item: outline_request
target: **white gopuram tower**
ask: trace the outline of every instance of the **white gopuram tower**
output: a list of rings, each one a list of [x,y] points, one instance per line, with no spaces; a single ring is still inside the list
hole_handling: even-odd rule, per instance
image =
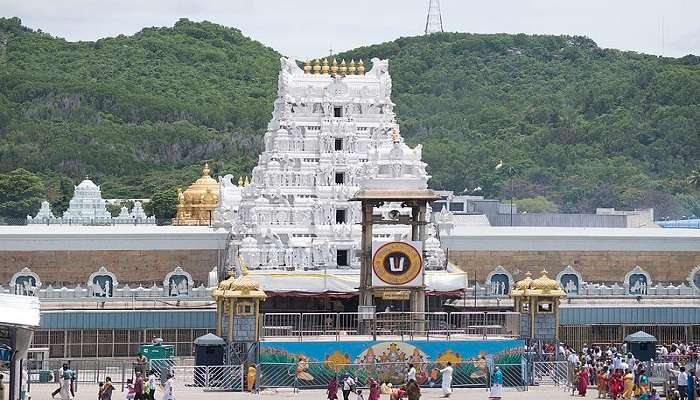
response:
[[[400,138],[390,95],[392,86],[387,60],[372,59],[372,69],[366,72],[363,61],[314,61],[301,68],[292,60],[282,57],[278,85],[278,94],[264,140],[265,148],[252,172],[252,180],[240,179],[234,184],[230,175],[220,179],[220,203],[214,214],[214,226],[231,229],[227,265],[245,265],[252,270],[356,270],[360,268],[361,212],[359,202],[350,200],[360,188],[359,183],[376,173],[381,164],[378,155],[384,147],[390,149]],[[420,146],[413,150],[402,144],[402,150],[394,161],[399,166],[396,173],[413,173],[426,182],[425,165],[421,160]],[[410,235],[410,227],[392,226],[375,231],[377,240],[400,240]],[[444,269],[444,256],[443,252],[435,252],[434,257],[443,257],[432,262],[436,269]],[[377,213],[395,212],[389,204]],[[402,179],[398,175],[392,182],[401,186]]]

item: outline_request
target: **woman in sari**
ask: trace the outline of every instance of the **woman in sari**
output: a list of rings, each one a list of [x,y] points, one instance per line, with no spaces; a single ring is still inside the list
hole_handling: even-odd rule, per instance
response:
[[[649,380],[647,376],[645,374],[645,370],[641,369],[640,371],[639,380],[639,391],[640,391],[638,400],[648,400],[649,396]]]
[[[622,391],[622,374],[618,368],[611,373],[609,381],[609,390],[611,400],[616,400],[620,395]]]
[[[329,382],[327,386],[327,399],[330,400],[337,400],[338,384],[337,379],[336,377],[332,377]]]
[[[586,396],[589,380],[588,368],[584,366],[579,370],[578,375],[577,387],[578,393],[581,396]]]
[[[608,381],[607,377],[608,373],[607,366],[605,366],[597,373],[597,382],[598,398],[606,398],[608,391]]]
[[[634,389],[634,375],[628,368],[625,372],[624,379],[623,377],[624,382],[623,397],[626,400],[631,400],[633,395]]]
[[[373,379],[370,379],[368,400],[380,400],[380,393],[381,395],[380,387],[377,381]]]

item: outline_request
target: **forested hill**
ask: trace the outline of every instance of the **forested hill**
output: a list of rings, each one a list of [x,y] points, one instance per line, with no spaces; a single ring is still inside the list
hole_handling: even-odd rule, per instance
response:
[[[481,186],[483,195],[509,197],[511,172],[515,197],[531,210],[593,211],[596,207],[657,207],[657,215],[700,215],[700,195],[695,184],[700,184],[700,60],[696,56],[674,59],[599,48],[590,39],[579,37],[447,33],[407,38],[352,50],[337,57],[369,59],[375,57],[390,59],[394,100],[403,135],[413,144],[422,143],[432,178],[430,186],[458,191]],[[0,19],[0,174],[22,167],[37,175],[45,193],[60,210],[72,190],[71,184],[88,175],[102,185],[105,197],[147,197],[158,191],[189,183],[197,174],[201,159],[213,160],[214,172],[239,174],[249,172],[260,149],[260,139],[270,117],[281,55],[233,29],[206,22],[196,23],[183,19],[170,28],[146,28],[136,35],[73,43],[22,27],[18,19]],[[493,169],[501,159],[507,167]]]

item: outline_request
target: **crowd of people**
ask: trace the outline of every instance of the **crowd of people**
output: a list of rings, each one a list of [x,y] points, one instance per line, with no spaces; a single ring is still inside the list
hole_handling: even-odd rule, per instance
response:
[[[562,343],[557,350],[559,359],[565,359],[568,364],[569,380],[574,395],[586,396],[589,387],[596,387],[599,398],[618,400],[658,400],[660,395],[651,383],[651,369],[655,368],[661,380],[667,383],[669,398],[673,400],[696,400],[700,394],[696,372],[700,372],[700,360],[698,356],[699,347],[691,343],[675,343],[668,346],[662,345],[657,347],[655,358],[647,362],[638,361],[632,353],[628,352],[625,343],[619,349],[615,346],[587,346],[585,343],[579,351]]]
[[[381,395],[387,395],[389,400],[399,400],[403,399],[418,400],[421,395],[421,389],[417,379],[417,370],[413,364],[408,364],[404,378],[405,384],[396,388],[389,382],[379,383],[375,378],[368,378],[366,383],[368,387],[368,395],[366,399],[362,390],[357,388],[357,379],[351,374],[347,373],[342,376],[340,381],[335,377],[331,378],[326,390],[327,400],[338,400],[338,391],[341,391],[343,400],[350,400],[351,394],[355,394],[357,400],[380,400]],[[434,368],[429,379],[434,381],[441,375],[441,388],[445,399],[452,394],[452,381],[454,370],[451,362],[446,362],[442,368]],[[492,385],[488,399],[500,400],[503,392],[503,374],[499,368],[495,367],[494,372],[491,378]]]

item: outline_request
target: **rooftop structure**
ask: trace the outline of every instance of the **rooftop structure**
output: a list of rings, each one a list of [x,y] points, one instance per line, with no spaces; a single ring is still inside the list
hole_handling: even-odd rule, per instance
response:
[[[538,213],[531,213],[519,212],[517,204],[505,204],[497,199],[486,199],[482,196],[466,195],[456,195],[451,191],[436,191],[442,198],[432,203],[433,209],[440,212],[443,208],[453,214],[458,225],[483,224],[484,222],[492,226],[531,226],[554,227],[643,228],[658,228],[654,220],[654,209],[630,210],[616,210],[612,208],[598,208],[594,214]],[[474,216],[484,216],[486,220],[472,218]]]
[[[192,184],[183,192],[178,187],[178,193],[177,212],[176,217],[172,220],[173,225],[211,225],[213,212],[219,202],[219,182],[210,176],[211,172],[207,163],[203,168],[201,177]]]
[[[36,224],[104,225],[121,224],[155,224],[155,217],[147,217],[140,202],[136,201],[131,212],[124,206],[118,216],[113,218],[106,208],[106,202],[102,197],[100,187],[90,180],[86,179],[74,188],[74,195],[62,217],[55,217],[47,201],[43,201],[40,209],[35,217],[27,216],[27,224]]]

